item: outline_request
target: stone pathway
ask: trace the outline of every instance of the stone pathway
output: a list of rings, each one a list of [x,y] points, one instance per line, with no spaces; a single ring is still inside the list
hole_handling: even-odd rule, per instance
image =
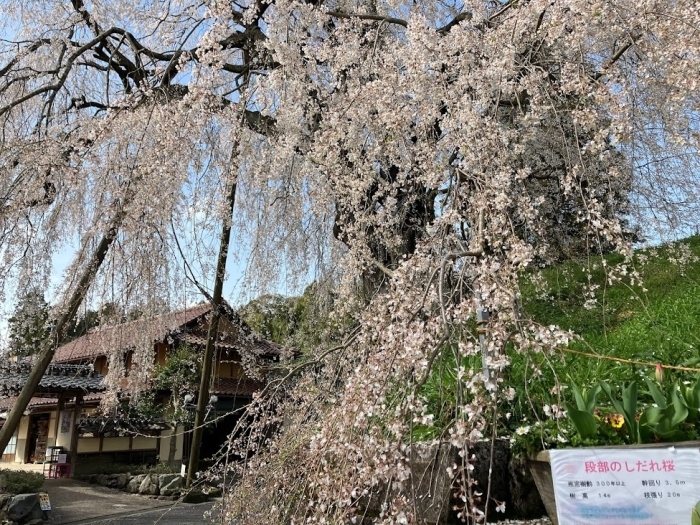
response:
[[[47,479],[41,489],[49,494],[52,510],[49,514],[51,525],[62,525],[100,518],[107,518],[113,515],[129,513],[172,505],[173,501],[164,501],[131,494],[81,482],[71,479]]]

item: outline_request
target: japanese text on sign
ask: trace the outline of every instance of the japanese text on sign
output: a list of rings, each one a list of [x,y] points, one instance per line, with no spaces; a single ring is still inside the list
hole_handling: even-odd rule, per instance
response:
[[[559,525],[626,525],[630,524],[683,525],[689,523],[692,510],[700,500],[700,450],[696,448],[678,449],[672,447],[651,449],[575,449],[550,451],[551,464]]]

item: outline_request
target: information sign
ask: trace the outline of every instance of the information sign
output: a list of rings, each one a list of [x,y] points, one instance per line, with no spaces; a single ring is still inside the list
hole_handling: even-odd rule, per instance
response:
[[[39,492],[39,499],[40,507],[42,511],[50,511],[51,509],[51,505],[48,493],[41,492],[40,494]]]
[[[691,521],[691,512],[700,501],[700,450],[696,448],[666,448],[613,449],[566,449],[549,451],[559,525],[630,525],[634,524],[661,525],[688,525]]]

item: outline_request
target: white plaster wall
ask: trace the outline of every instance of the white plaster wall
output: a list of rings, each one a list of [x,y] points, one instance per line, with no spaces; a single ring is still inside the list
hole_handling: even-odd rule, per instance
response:
[[[183,457],[184,429],[184,425],[179,425],[174,432],[170,429],[161,431],[161,440],[160,444],[159,457],[161,461],[168,461],[170,449],[170,444],[173,433],[177,434],[175,438],[176,440],[176,449],[174,461],[181,461]]]
[[[103,451],[107,452],[116,451],[129,451],[129,437],[111,437],[109,438],[104,438],[103,443]]]
[[[61,430],[56,428],[56,422],[58,414],[57,410],[50,413],[49,429],[48,436],[48,441],[51,445],[48,446],[52,446],[55,442],[57,431]]]
[[[78,437],[78,444],[77,448],[79,453],[84,453],[99,452],[100,440],[99,438],[86,438]]]
[[[132,449],[135,450],[149,450],[156,449],[157,443],[157,438],[155,437],[136,436],[133,438]]]
[[[18,438],[16,451],[15,458],[15,462],[22,463],[24,462],[26,450],[29,428],[29,416],[22,416],[20,423],[18,427]]]

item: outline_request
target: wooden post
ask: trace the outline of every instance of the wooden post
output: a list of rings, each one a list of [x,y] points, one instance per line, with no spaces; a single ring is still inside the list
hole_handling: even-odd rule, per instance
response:
[[[220,247],[218,256],[212,304],[212,309],[202,366],[202,372],[197,403],[186,482],[186,488],[190,488],[198,470],[205,412],[209,399],[209,388],[212,370],[212,363],[214,356],[215,343],[218,332],[222,299],[222,291],[231,233],[231,221],[227,218],[223,224],[220,240]],[[237,183],[232,181],[228,198],[230,217],[233,216]]]
[[[109,228],[92,254],[89,262],[79,279],[73,293],[68,301],[62,314],[58,318],[47,341],[43,344],[32,369],[7,418],[0,431],[0,451],[4,450],[19,425],[22,416],[39,385],[42,378],[53,358],[56,349],[63,339],[69,323],[73,319],[109,249],[117,235],[125,216],[124,207],[131,199],[127,196],[111,222]]]
[[[64,399],[65,393],[60,393],[58,397],[57,404],[57,410],[56,419],[54,427],[54,447],[56,447],[58,443],[58,439],[60,428],[60,421],[62,413],[64,406]]]
[[[82,394],[77,394],[75,398],[75,403],[73,411],[73,417],[71,423],[70,457],[70,477],[74,477],[77,458],[78,438],[78,429],[77,424],[80,413],[80,407],[82,403]]]

